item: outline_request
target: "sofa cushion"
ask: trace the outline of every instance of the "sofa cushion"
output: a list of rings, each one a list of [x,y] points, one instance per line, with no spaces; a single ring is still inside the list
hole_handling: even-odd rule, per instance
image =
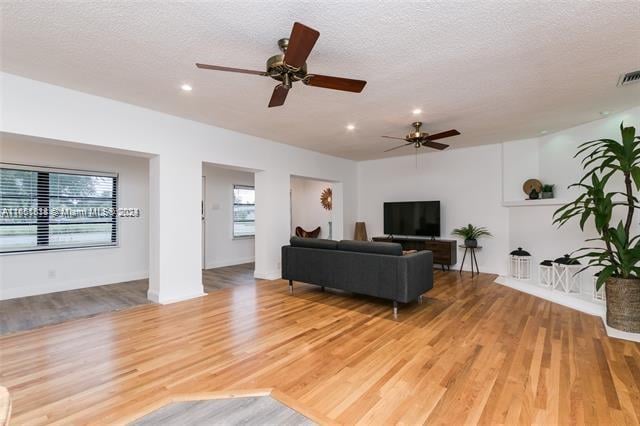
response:
[[[343,240],[338,243],[338,250],[346,251],[367,253],[389,255],[402,256],[402,245],[398,243],[377,242],[373,242],[349,240]]]
[[[292,236],[290,240],[291,247],[298,247],[320,249],[329,249],[333,250],[337,249],[338,242],[333,240],[322,239],[312,238],[304,238]]]

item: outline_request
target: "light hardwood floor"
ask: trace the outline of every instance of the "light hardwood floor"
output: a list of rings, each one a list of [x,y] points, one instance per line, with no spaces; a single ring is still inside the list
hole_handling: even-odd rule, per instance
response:
[[[141,305],[151,303],[147,298],[148,280],[140,280],[39,295],[5,300],[0,300],[0,335],[38,328],[44,326],[96,315],[107,312],[116,311]],[[204,291],[208,293],[227,288],[238,286],[255,284],[257,280],[253,278],[254,263],[243,264],[207,270],[203,270],[203,283]]]
[[[14,398],[13,424],[78,423],[111,423],[128,419],[154,405],[159,399],[185,393],[265,388],[272,388],[296,402],[342,424],[383,424],[401,423],[460,424],[638,424],[640,417],[640,345],[606,337],[600,319],[492,283],[494,276],[483,274],[473,279],[468,274],[435,271],[435,288],[426,294],[424,302],[401,307],[398,320],[393,320],[390,303],[372,298],[343,295],[296,283],[294,296],[288,295],[287,284],[281,280],[231,288],[192,300],[165,306],[147,305],[0,338],[0,384],[8,387]]]

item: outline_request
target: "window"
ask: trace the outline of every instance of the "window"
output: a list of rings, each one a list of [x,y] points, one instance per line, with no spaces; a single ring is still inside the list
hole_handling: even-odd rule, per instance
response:
[[[254,187],[238,185],[234,185],[233,190],[233,237],[235,238],[250,237],[255,235],[255,191]]]
[[[0,253],[12,253],[84,247],[113,246],[117,244],[117,175],[113,174],[81,171],[54,169],[8,164],[0,164]]]

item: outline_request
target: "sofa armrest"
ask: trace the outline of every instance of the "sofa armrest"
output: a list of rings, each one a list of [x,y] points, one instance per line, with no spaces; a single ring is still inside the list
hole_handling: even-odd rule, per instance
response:
[[[397,297],[397,301],[405,303],[412,301],[417,300],[420,295],[433,288],[433,255],[431,251],[422,251],[399,257]]]

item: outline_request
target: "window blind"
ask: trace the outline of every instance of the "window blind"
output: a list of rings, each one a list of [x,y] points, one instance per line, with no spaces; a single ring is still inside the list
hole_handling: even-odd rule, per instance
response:
[[[2,163],[0,167],[0,253],[11,253],[72,248],[107,246],[117,245],[117,195],[118,179],[115,173],[92,172],[75,170],[68,170],[8,164]]]
[[[233,190],[234,203],[233,206],[233,238],[255,236],[255,187],[239,185],[234,185]]]

